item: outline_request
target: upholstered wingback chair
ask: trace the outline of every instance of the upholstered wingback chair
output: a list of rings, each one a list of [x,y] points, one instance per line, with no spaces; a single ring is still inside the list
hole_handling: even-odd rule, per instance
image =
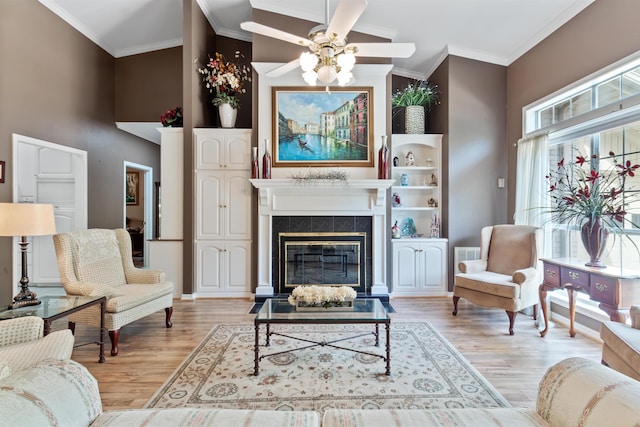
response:
[[[0,321],[0,379],[12,373],[26,368],[44,359],[68,360],[71,356],[73,350],[74,338],[70,330],[62,330],[53,332],[43,337],[44,322],[42,318],[34,316],[27,316]]]
[[[631,326],[621,323],[610,321],[606,321],[601,324],[600,335],[603,341],[602,359],[602,363],[628,376],[640,381],[640,306],[633,306],[630,308]]]
[[[455,275],[453,298],[454,310],[452,315],[457,315],[459,298],[464,298],[477,305],[505,309],[509,319],[509,334],[514,335],[513,328],[517,311],[533,306],[533,318],[537,319],[538,290],[542,277],[542,264],[540,260],[543,236],[542,229],[530,226],[505,224],[485,227],[481,231],[480,259],[461,262],[459,266],[461,273]]]
[[[54,235],[53,238],[61,280],[67,294],[74,295],[107,296],[105,319],[105,326],[108,330],[112,346],[110,355],[117,356],[120,330],[123,326],[164,308],[166,314],[165,323],[167,328],[173,326],[171,322],[173,294],[173,283],[166,281],[164,271],[136,268],[132,259],[131,238],[126,230],[91,229]],[[68,317],[72,331],[76,322],[85,323],[100,327],[100,315],[99,306],[86,308]]]

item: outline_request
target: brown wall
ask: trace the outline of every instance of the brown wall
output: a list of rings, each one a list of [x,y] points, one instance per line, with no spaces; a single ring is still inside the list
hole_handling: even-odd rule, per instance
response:
[[[430,77],[430,81],[438,85],[441,91],[441,104],[433,108],[430,118],[432,132],[443,134],[443,174],[446,178],[443,185],[443,215],[442,224],[443,236],[449,238],[449,290],[453,284],[453,251],[456,246],[479,246],[479,233],[483,226],[508,222],[506,215],[507,196],[506,189],[497,189],[497,177],[507,177],[506,154],[503,149],[505,137],[506,67],[454,56],[449,56]]]
[[[116,129],[114,124],[115,98],[115,59],[35,0],[3,0],[0,18],[0,123],[0,159],[7,161],[6,180],[0,187],[0,201],[7,202],[12,201],[12,132],[88,151],[88,227],[120,227],[124,224],[123,211],[124,202],[123,181],[125,160],[153,167],[159,173],[159,146]],[[2,237],[0,245],[0,301],[9,301],[12,296],[11,281],[11,239]]]
[[[516,149],[513,145],[522,135],[522,108],[527,105],[607,66],[639,50],[640,44],[638,21],[640,14],[640,2],[633,0],[598,0],[509,66],[507,70],[507,137],[503,149],[508,155],[509,168],[508,181],[508,218],[512,218],[515,208]]]
[[[149,122],[158,122],[160,118],[168,109],[183,105],[182,88],[182,46],[140,54],[123,57],[115,59],[115,101],[116,99],[115,114],[116,121]]]

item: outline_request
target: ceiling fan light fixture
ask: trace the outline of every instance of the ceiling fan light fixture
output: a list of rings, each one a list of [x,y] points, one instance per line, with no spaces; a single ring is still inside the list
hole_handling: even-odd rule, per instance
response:
[[[313,71],[319,60],[318,56],[312,53],[308,52],[303,52],[300,57],[300,66],[304,72],[308,72]]]
[[[337,58],[337,63],[341,70],[342,71],[346,72],[350,72],[354,67],[356,60],[355,55],[351,53],[341,53]]]
[[[301,74],[306,83],[311,86],[315,86],[317,81],[318,75],[315,71],[311,70],[312,71],[307,71]]]
[[[345,86],[349,84],[354,80],[352,72],[343,70],[337,73],[338,84],[341,86]]]
[[[337,72],[335,66],[331,65],[323,65],[318,69],[317,73],[318,79],[323,85],[327,85],[334,81],[337,76]]]

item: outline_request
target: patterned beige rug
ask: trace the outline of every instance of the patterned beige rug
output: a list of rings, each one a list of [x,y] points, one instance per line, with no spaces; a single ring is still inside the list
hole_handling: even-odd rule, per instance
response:
[[[202,407],[291,410],[324,410],[328,408],[422,408],[465,407],[509,407],[509,403],[491,386],[449,342],[427,323],[391,323],[391,376],[384,375],[385,362],[378,357],[320,346],[266,357],[260,361],[260,374],[254,377],[254,326],[228,325],[216,326],[146,404],[146,408],[187,407]],[[373,331],[373,326],[357,325],[272,325],[272,330],[316,341],[328,341],[353,335],[358,332]],[[380,326],[381,346],[374,347],[374,338],[372,334],[349,341],[342,341],[337,345],[384,355],[384,326]],[[273,336],[270,348],[265,347],[264,325],[260,337],[260,354],[273,353],[309,344],[285,337]]]

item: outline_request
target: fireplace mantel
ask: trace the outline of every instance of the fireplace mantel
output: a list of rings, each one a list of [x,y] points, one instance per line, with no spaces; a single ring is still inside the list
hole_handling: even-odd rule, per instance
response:
[[[386,198],[386,191],[393,184],[394,180],[363,179],[352,179],[345,181],[322,181],[298,182],[291,179],[251,179],[252,185],[259,190],[258,207],[258,283],[255,296],[271,296],[275,293],[272,281],[272,217],[281,215],[304,216],[338,216],[343,215],[372,216],[372,233],[371,240],[373,264],[371,286],[371,295],[388,295],[389,291],[386,282],[386,255],[387,227],[386,213],[387,209]]]

